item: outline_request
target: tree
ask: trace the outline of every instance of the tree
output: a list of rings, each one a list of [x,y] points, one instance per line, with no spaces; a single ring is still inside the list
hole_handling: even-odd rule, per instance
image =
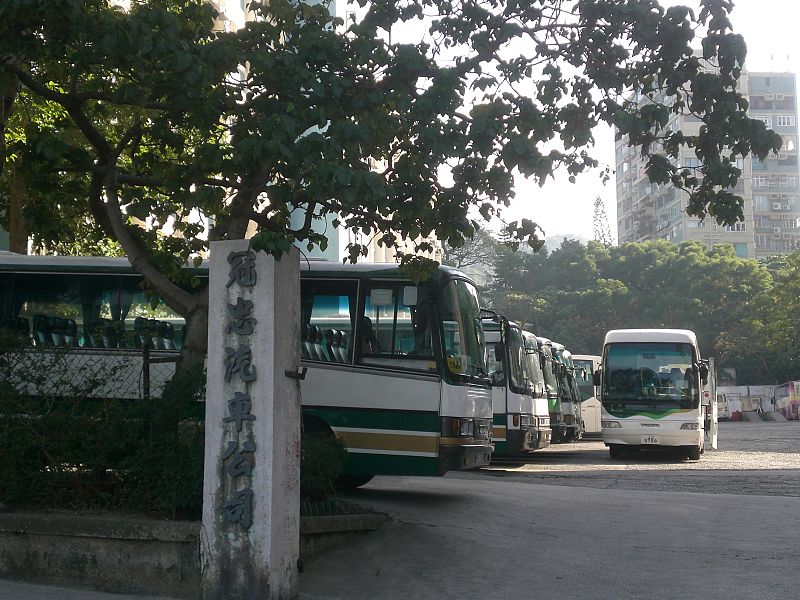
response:
[[[377,0],[366,5],[363,20],[345,25],[330,16],[324,5],[281,0],[248,3],[254,19],[235,33],[215,29],[215,9],[200,0],[135,0],[127,11],[105,0],[20,0],[0,4],[0,75],[5,101],[16,83],[59,117],[45,127],[25,126],[18,170],[37,190],[25,207],[27,224],[50,247],[76,235],[71,225],[92,228],[94,237],[115,241],[161,299],[187,319],[184,359],[200,362],[205,351],[208,298],[204,289],[187,289],[180,266],[206,251],[210,240],[243,239],[252,223],[259,230],[252,245],[278,256],[294,243],[326,245],[325,235],[313,230],[313,219],[336,213],[335,225],[378,234],[383,244],[433,235],[455,248],[473,235],[478,224],[468,216],[474,206],[486,220],[499,213],[514,196],[513,177],[517,173],[543,183],[560,166],[574,176],[598,163],[589,152],[592,126],[605,121],[645,153],[652,181],[670,182],[690,192],[689,212],[730,223],[742,218],[742,200],[727,192],[740,175],[735,159],[752,152],[762,158],[780,147],[780,137],[746,115],[747,101],[734,89],[747,51],[743,39],[729,30],[730,0],[704,0],[698,17],[684,7],[661,8],[655,0],[478,3],[472,0]],[[395,25],[432,14],[425,43],[393,43],[386,34]],[[704,120],[698,135],[687,135],[667,129],[670,113],[691,112]],[[537,223],[527,219],[509,225],[515,243],[541,244]],[[683,145],[691,145],[703,163],[700,177],[671,163]],[[708,73],[690,46],[698,28],[704,28],[703,57],[718,64],[719,73]],[[349,250],[353,260],[367,251],[356,243]]]
[[[613,239],[604,203],[601,197],[597,196],[595,199],[593,213],[594,240],[602,244],[607,247],[613,245]]]
[[[467,240],[459,247],[452,247],[445,242],[442,246],[442,262],[446,265],[461,269],[472,267],[487,268],[493,262],[497,252],[499,242],[485,229],[475,230],[473,237]]]

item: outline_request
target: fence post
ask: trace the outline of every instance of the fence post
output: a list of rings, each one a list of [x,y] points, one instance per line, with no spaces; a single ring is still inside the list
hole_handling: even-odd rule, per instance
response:
[[[149,400],[150,394],[150,365],[149,348],[147,344],[145,343],[142,348],[142,391],[144,400]]]

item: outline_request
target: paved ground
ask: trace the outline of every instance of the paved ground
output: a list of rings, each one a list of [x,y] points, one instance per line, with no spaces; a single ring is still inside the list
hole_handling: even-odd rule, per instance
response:
[[[651,451],[627,456],[619,460],[610,460],[607,448],[598,440],[585,440],[571,444],[555,445],[533,455],[532,460],[525,462],[507,461],[489,468],[489,473],[498,477],[540,483],[610,489],[630,489],[743,494],[769,496],[800,496],[800,422],[758,423],[720,422],[719,450],[706,452],[700,461],[689,461],[672,453]]]
[[[661,453],[647,453],[612,461],[600,441],[555,446],[535,454],[529,462],[497,465],[477,473],[450,474],[443,479],[379,478],[351,497],[390,513],[394,520],[377,533],[311,561],[300,581],[304,600],[383,600],[486,597],[633,600],[675,600],[689,598],[708,600],[774,600],[800,597],[798,576],[800,519],[800,423],[723,423],[719,447],[696,462]]]
[[[529,462],[499,464],[478,472],[449,474],[446,478],[378,478],[348,499],[381,509],[392,517],[380,531],[307,562],[300,578],[302,600],[392,600],[530,598],[633,600],[667,600],[693,598],[708,600],[782,600],[799,597],[800,516],[800,423],[722,423],[719,450],[707,452],[698,463],[662,453],[647,453],[612,461],[601,442],[589,441],[557,446],[535,453]],[[135,597],[0,582],[0,600],[128,600]]]

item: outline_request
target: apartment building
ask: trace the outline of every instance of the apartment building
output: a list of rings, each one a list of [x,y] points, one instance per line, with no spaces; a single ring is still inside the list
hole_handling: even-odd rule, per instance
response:
[[[644,171],[646,163],[641,157],[638,148],[628,146],[625,139],[618,140],[615,147],[617,196],[617,235],[620,243],[642,241],[659,238],[678,243],[687,240],[700,240],[710,248],[719,243],[733,244],[737,255],[751,258],[793,252],[800,248],[800,204],[798,182],[798,138],[796,76],[792,73],[744,72],[739,82],[739,91],[749,99],[751,117],[759,119],[783,137],[783,147],[780,153],[771,155],[763,162],[752,156],[738,162],[742,175],[733,191],[744,199],[744,221],[731,226],[718,225],[711,217],[702,221],[685,213],[689,194],[671,186],[652,184]],[[674,115],[668,126],[674,131],[681,130],[690,135],[698,133],[702,122],[692,115]],[[678,160],[681,167],[698,167],[700,163],[691,148],[683,148]],[[645,97],[637,99],[641,104],[650,101]]]

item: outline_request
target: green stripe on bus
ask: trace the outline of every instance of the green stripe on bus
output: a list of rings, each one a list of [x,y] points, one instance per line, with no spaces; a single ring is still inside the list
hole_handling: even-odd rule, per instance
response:
[[[504,441],[494,441],[493,443],[495,448],[492,456],[498,456],[506,454],[508,449],[508,444]]]
[[[434,476],[439,475],[439,462],[437,458],[429,457],[405,456],[378,454],[369,454],[349,453],[344,469],[343,474],[348,475],[407,475]]]
[[[617,418],[628,418],[638,416],[654,419],[661,419],[676,414],[692,412],[693,409],[651,409],[646,411],[642,411],[622,409],[610,410],[606,407],[605,409],[607,413]]]
[[[361,408],[342,409],[341,407],[332,408],[322,407],[303,407],[303,414],[318,417],[333,427],[342,427],[430,432],[439,433],[441,428],[440,419],[438,412],[416,412],[396,410],[389,411]]]

